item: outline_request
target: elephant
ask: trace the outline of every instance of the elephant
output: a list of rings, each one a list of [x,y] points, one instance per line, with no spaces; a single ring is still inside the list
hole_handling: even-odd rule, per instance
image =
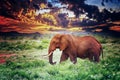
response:
[[[50,44],[48,49],[49,63],[52,64],[56,64],[56,62],[53,62],[52,57],[53,59],[53,52],[58,48],[61,52],[62,50],[62,53],[60,59],[60,63],[68,59],[69,57],[70,59],[70,60],[74,65],[77,61],[77,57],[83,59],[87,58],[91,61],[95,62],[99,62],[100,60],[100,55],[102,54],[103,57],[103,53],[102,46],[99,41],[94,38],[95,37],[89,36],[82,36],[82,37],[69,34],[57,34],[51,39]]]

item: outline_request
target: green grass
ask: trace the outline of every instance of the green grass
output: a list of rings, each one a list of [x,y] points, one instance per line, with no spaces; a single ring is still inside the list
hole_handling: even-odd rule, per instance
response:
[[[48,40],[43,40],[45,39],[41,40],[31,40],[17,41],[10,42],[4,41],[5,42],[0,42],[0,50],[14,51],[26,50],[35,49],[43,49],[48,47]]]
[[[119,55],[120,49],[120,43],[119,39],[117,39],[110,37],[105,38],[101,36],[94,36],[102,43],[103,49],[103,59],[101,56],[101,60],[99,63],[95,63],[91,62],[87,59],[83,59],[85,60],[79,58],[78,57],[77,62],[75,65],[70,62],[70,60],[68,60],[60,64],[58,63],[55,65],[50,65],[48,61],[48,58],[41,55],[47,54],[47,50],[49,43],[50,39],[46,38],[41,39],[37,40],[29,40],[12,42],[3,43],[5,42],[0,42],[0,46],[1,44],[2,46],[0,49],[0,51],[4,52],[15,51],[18,56],[13,58],[8,59],[6,63],[4,64],[0,64],[0,80],[119,80],[120,78],[120,53]],[[56,52],[55,50],[54,61],[59,61],[59,59],[60,53],[58,49]],[[20,46],[24,47],[23,49],[16,47],[14,46]],[[31,48],[26,48],[29,47]],[[4,45],[4,49],[3,47]],[[14,48],[11,48],[12,47]]]

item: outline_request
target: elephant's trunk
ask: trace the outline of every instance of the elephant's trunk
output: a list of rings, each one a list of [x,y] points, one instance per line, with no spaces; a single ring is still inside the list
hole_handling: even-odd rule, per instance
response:
[[[51,64],[55,64],[57,62],[53,62],[53,51],[50,51],[49,49],[48,53],[49,59],[49,63]]]

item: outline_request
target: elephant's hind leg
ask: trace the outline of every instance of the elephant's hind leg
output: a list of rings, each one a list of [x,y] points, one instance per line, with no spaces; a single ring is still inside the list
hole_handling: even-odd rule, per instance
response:
[[[93,55],[89,55],[89,57],[88,57],[90,61],[94,61],[94,56]]]
[[[93,62],[99,62],[99,56],[96,54],[92,55],[89,55],[89,60]]]
[[[60,59],[60,63],[67,60],[68,59],[68,55],[64,53],[63,52]]]
[[[99,62],[100,61],[99,56],[98,54],[95,54],[94,59],[95,62]]]

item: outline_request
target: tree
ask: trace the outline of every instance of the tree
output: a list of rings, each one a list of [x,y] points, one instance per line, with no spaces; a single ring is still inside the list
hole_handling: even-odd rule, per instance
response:
[[[68,9],[74,12],[77,18],[78,17],[79,17],[80,14],[89,13],[86,15],[90,18],[96,19],[98,21],[108,21],[108,19],[113,20],[112,16],[113,18],[112,13],[113,15],[112,11],[111,13],[112,9],[108,10],[107,9],[103,9],[103,11],[101,12],[99,11],[98,6],[90,5],[86,4],[85,1],[87,0],[60,0],[60,2],[64,3],[62,4],[67,4],[68,5]],[[101,5],[105,6],[104,2],[105,3],[111,2],[111,3],[115,0],[102,0]],[[114,15],[119,14],[120,12],[114,12]],[[119,16],[113,16],[116,17],[118,19]],[[116,0],[119,2],[120,2],[120,0]],[[119,19],[120,21],[120,18]]]

